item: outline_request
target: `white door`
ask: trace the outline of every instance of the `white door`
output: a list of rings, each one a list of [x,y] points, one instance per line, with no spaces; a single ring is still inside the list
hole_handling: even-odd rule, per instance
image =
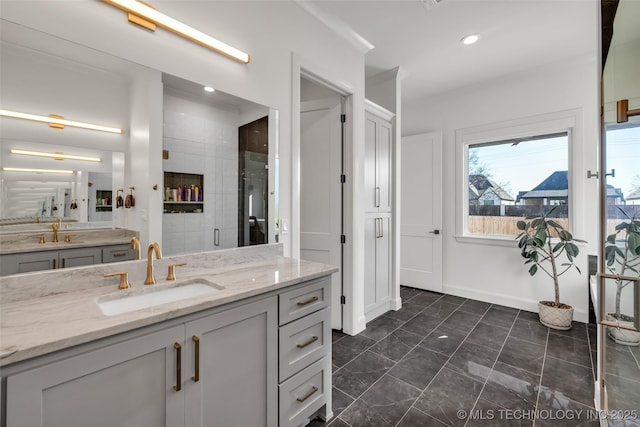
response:
[[[442,133],[430,133],[411,136],[402,138],[401,157],[401,222],[400,253],[400,285],[440,292],[442,291],[442,140]]]
[[[342,145],[341,102],[339,97],[301,103],[300,132],[300,214],[301,218],[300,231],[300,255],[302,259],[324,263],[340,267],[342,258],[340,237],[341,231],[342,204],[341,199]],[[332,274],[332,329],[342,329],[342,317],[340,299],[342,293],[340,272]]]

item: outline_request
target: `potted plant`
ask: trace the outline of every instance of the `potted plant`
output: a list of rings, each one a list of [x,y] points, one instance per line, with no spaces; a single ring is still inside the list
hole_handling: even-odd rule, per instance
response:
[[[624,210],[618,208],[626,219],[615,227],[615,232],[607,237],[605,248],[605,254],[607,267],[610,273],[622,276],[631,277],[640,276],[640,221],[633,217],[629,217]],[[634,282],[619,277],[615,279],[616,287],[615,312],[607,314],[608,320],[617,322],[623,325],[633,326],[633,317],[621,313],[621,298],[623,289]],[[633,346],[640,344],[640,332],[622,328],[608,327],[607,332],[608,336],[618,343]]]
[[[555,208],[540,216],[528,217],[517,222],[517,227],[521,232],[516,238],[522,257],[526,259],[525,265],[529,265],[529,275],[534,276],[538,271],[542,271],[553,279],[555,294],[555,301],[539,301],[538,305],[540,322],[544,325],[553,329],[566,330],[571,329],[573,317],[573,307],[560,302],[559,289],[559,277],[574,267],[580,273],[579,269],[575,264],[575,258],[579,253],[579,247],[573,242],[585,242],[575,238],[556,221],[548,217]]]

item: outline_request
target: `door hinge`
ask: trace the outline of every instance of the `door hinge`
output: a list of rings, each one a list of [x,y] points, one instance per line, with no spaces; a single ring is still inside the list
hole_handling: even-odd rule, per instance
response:
[[[341,114],[340,119],[341,119],[341,123],[345,123],[346,121],[346,114]]]
[[[346,242],[346,237],[345,235],[341,235],[340,238],[340,242],[343,244],[347,243]]]
[[[342,183],[346,183],[346,176],[347,175],[343,174],[340,177],[340,182]]]
[[[342,304],[346,304],[346,299],[344,295],[343,294],[340,298],[340,303]]]

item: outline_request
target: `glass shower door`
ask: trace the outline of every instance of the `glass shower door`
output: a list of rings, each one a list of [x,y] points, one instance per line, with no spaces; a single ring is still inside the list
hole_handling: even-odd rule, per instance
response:
[[[604,262],[601,266],[600,277],[602,289],[600,294],[601,354],[600,374],[604,382],[603,407],[607,412],[610,425],[636,425],[640,416],[640,330],[638,322],[640,314],[640,116],[625,123],[606,125],[606,203],[603,215],[605,236],[603,252]]]

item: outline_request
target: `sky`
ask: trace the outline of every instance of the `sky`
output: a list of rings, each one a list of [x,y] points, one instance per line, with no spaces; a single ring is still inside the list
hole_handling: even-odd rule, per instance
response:
[[[470,148],[470,152],[476,151],[479,158],[478,163],[486,168],[493,175],[492,179],[500,184],[507,183],[512,196],[516,197],[519,191],[528,191],[532,189],[555,171],[568,170],[568,146],[567,137],[558,137],[549,139],[521,142],[516,145],[510,143],[474,148]],[[615,178],[607,177],[607,182],[617,188],[621,188],[626,196],[632,189],[632,184],[636,176],[640,176],[640,127],[635,127],[607,132],[607,156],[608,172],[615,168]],[[593,173],[598,169],[594,165]]]

